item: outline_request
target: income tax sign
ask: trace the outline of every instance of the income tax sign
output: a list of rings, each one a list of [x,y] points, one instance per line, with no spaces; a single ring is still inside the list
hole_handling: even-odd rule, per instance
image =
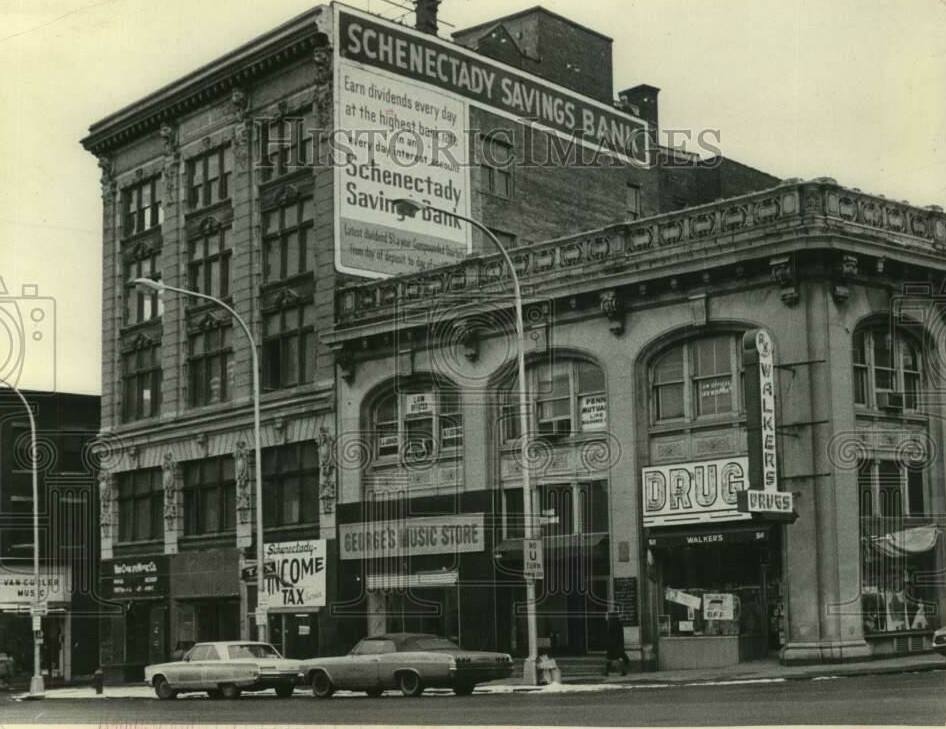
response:
[[[282,609],[297,610],[301,608],[320,607],[326,605],[326,543],[323,539],[268,543],[264,544],[264,560],[267,564],[262,604],[269,610],[278,610]]]

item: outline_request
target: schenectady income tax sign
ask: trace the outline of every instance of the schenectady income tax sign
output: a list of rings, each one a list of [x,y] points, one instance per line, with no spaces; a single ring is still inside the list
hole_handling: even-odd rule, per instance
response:
[[[320,607],[326,605],[326,544],[324,539],[264,543],[264,561],[266,565],[264,580],[263,604],[270,610]]]
[[[393,201],[406,197],[461,215],[470,216],[470,105],[560,136],[622,162],[642,166],[648,160],[647,123],[609,106],[433,37],[336,4],[334,8],[335,139],[344,149],[344,156],[335,156],[335,260],[338,271],[369,277],[391,276],[458,262],[472,251],[472,232],[468,225],[449,214],[426,209],[413,218],[400,215]]]

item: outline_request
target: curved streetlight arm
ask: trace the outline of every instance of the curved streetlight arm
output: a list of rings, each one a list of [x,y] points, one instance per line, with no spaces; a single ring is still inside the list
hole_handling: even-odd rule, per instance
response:
[[[519,419],[521,438],[520,450],[523,499],[524,539],[535,539],[529,446],[529,428],[528,399],[525,362],[525,340],[521,289],[518,275],[508,252],[493,232],[481,222],[470,217],[439,207],[405,198],[392,201],[400,213],[412,217],[420,210],[426,209],[444,214],[465,221],[485,234],[502,256],[509,270],[513,285],[515,306],[519,407]],[[528,644],[528,656],[524,665],[524,679],[527,684],[537,684],[537,632],[535,578],[526,575],[526,604]]]
[[[26,410],[29,420],[31,441],[33,521],[33,568],[34,590],[33,610],[31,612],[31,619],[34,623],[34,672],[31,679],[29,696],[40,699],[44,693],[44,681],[42,676],[40,650],[41,630],[35,629],[35,620],[41,615],[40,608],[42,601],[42,590],[40,576],[39,511],[38,463],[39,455],[37,445],[36,423],[32,408],[22,392],[12,383],[0,377],[0,383],[16,394]]]
[[[169,291],[183,295],[212,302],[229,312],[241,327],[250,345],[252,374],[254,433],[254,457],[256,527],[257,595],[256,621],[259,641],[266,642],[268,629],[267,621],[262,602],[264,583],[263,548],[264,531],[263,524],[261,430],[260,401],[260,375],[259,356],[255,339],[245,320],[229,305],[222,300],[211,295],[170,285],[148,278],[138,278],[132,282],[140,289],[146,289],[160,293]]]

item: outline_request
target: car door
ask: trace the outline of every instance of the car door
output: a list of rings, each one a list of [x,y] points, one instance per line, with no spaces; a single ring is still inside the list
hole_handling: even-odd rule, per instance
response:
[[[358,643],[349,655],[350,660],[344,667],[345,683],[353,689],[365,690],[377,688],[383,686],[380,677],[380,664],[382,656],[395,650],[393,642],[389,640],[379,639],[364,639]]]
[[[203,658],[207,654],[207,650],[210,646],[202,644],[198,644],[185,654],[183,660],[176,665],[176,677],[170,681],[174,688],[188,689],[195,688],[200,685],[202,679],[203,663]]]
[[[204,689],[215,688],[221,683],[226,681],[228,671],[225,657],[220,655],[218,647],[213,645],[208,645],[200,667],[200,672],[199,687]]]

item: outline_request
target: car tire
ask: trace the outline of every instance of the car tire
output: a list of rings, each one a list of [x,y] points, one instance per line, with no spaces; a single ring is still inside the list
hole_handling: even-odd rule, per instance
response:
[[[454,695],[461,696],[468,696],[472,694],[476,685],[472,683],[459,683],[453,686]]]
[[[330,698],[334,692],[335,688],[327,674],[322,671],[317,671],[312,676],[310,682],[313,696],[317,698],[324,699]]]
[[[282,698],[288,698],[292,696],[294,692],[294,685],[290,683],[283,683],[276,686],[275,690],[277,697]]]
[[[239,698],[241,694],[241,689],[237,686],[233,684],[224,684],[219,687],[222,698],[229,700],[234,700]]]
[[[218,700],[222,698],[222,692],[218,689],[212,689],[207,691],[208,697],[213,700]]]
[[[384,689],[380,688],[374,688],[366,691],[367,695],[372,698],[377,698],[383,695]]]
[[[154,682],[154,688],[156,696],[161,700],[171,700],[177,698],[177,691],[173,689],[163,676],[159,676]]]
[[[397,675],[398,688],[404,696],[413,697],[418,697],[423,693],[424,689],[423,683],[419,675],[412,671],[403,671]]]

